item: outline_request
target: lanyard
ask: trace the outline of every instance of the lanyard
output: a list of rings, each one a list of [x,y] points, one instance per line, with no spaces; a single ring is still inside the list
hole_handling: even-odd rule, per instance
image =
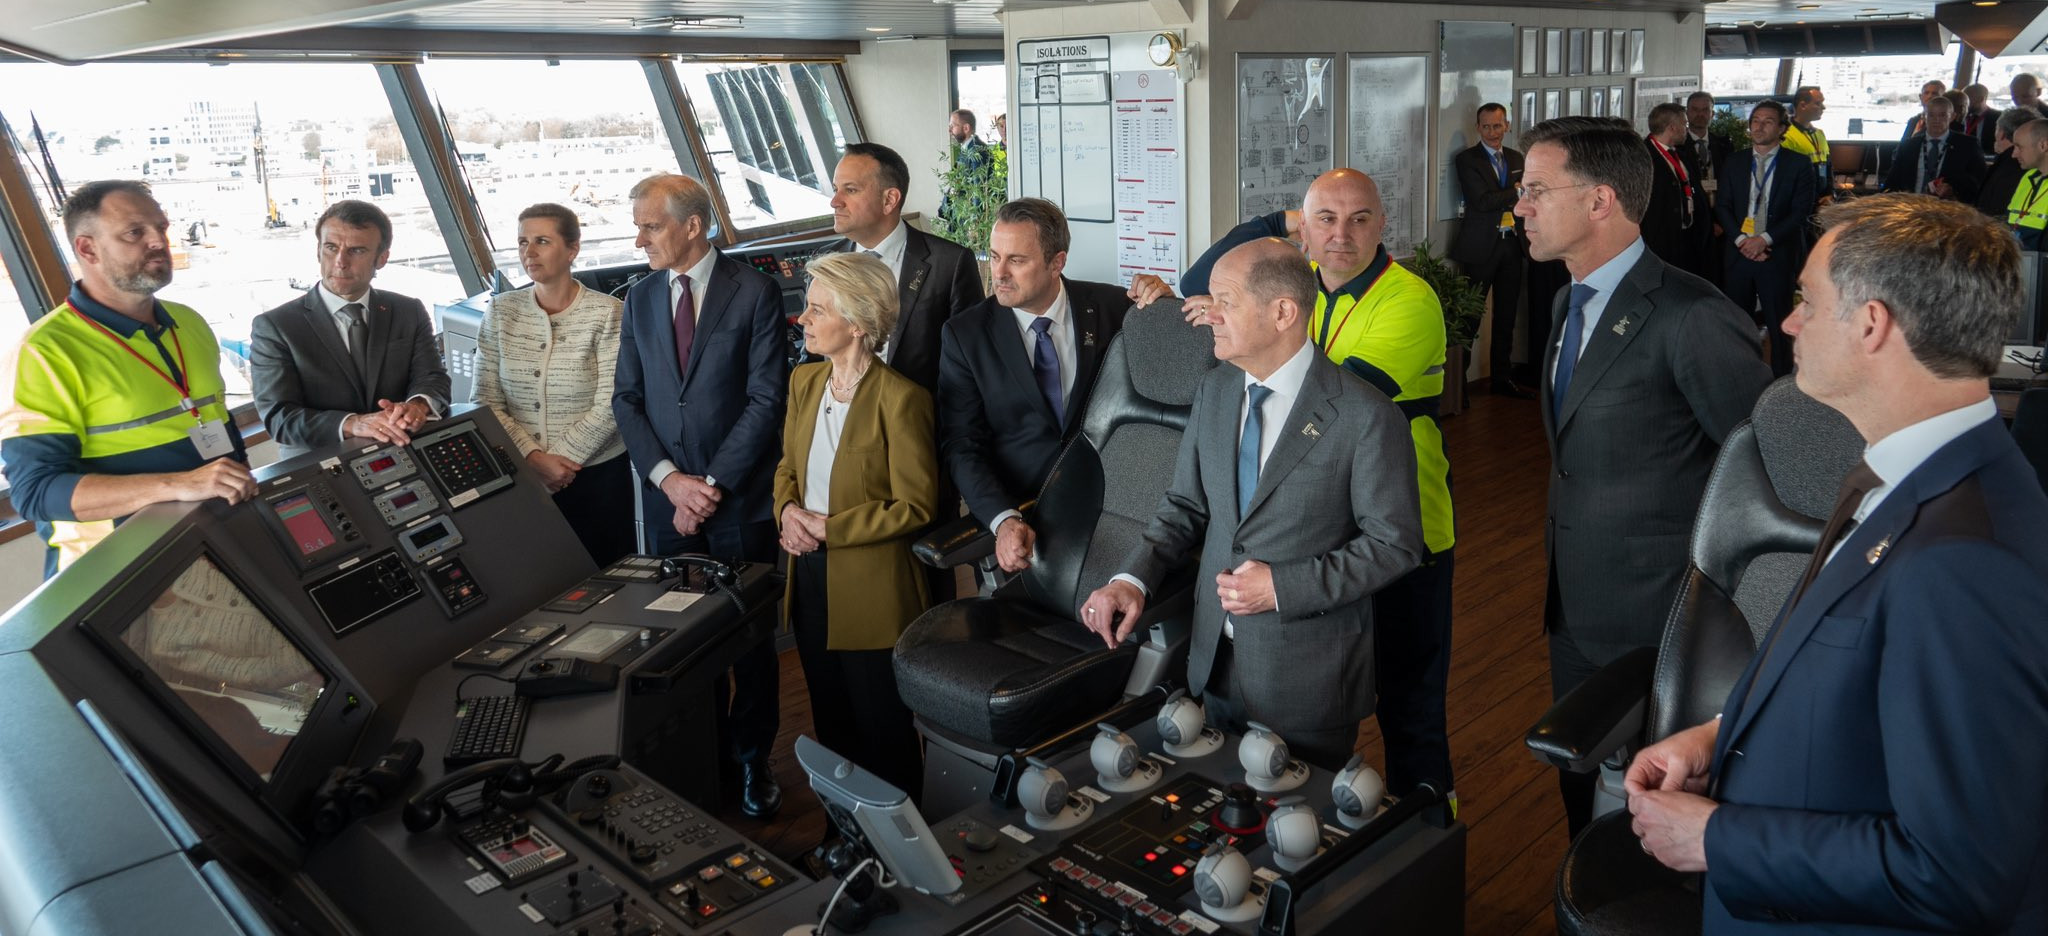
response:
[[[1762,211],[1764,200],[1764,196],[1768,189],[1771,178],[1775,171],[1776,161],[1775,156],[1759,175],[1755,170],[1755,165],[1753,160],[1752,196],[1750,216],[1754,218]]]
[[[2048,182],[2048,176],[2037,176],[2029,191],[2029,195],[2020,211],[2021,218],[2033,214],[2032,208],[2039,201],[2044,182]]]
[[[1692,197],[1692,189],[1688,173],[1681,162],[1659,141],[1652,138],[1651,142],[1681,181],[1685,196],[1689,201]]]
[[[141,355],[127,342],[72,305],[71,311],[88,324],[104,334],[179,392],[182,407],[195,418],[200,418],[198,408],[191,398],[189,373],[181,341],[175,330],[175,325],[167,326],[178,354],[178,378],[174,378],[161,367]]]
[[[1344,294],[1325,292],[1326,302],[1324,323],[1318,346],[1325,356],[1329,355],[1335,337],[1340,336],[1350,317],[1392,265],[1391,258],[1359,294],[1358,298],[1346,312],[1344,318],[1338,322],[1334,333],[1329,325],[1333,317],[1335,297]]]

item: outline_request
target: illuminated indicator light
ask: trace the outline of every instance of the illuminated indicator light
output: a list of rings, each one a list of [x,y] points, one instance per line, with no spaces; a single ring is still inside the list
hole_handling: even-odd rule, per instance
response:
[[[1183,876],[1188,872],[1184,865],[1177,864],[1171,867],[1171,872],[1175,877]]]
[[[1178,803],[1180,799],[1179,795],[1174,793],[1170,793],[1165,796],[1166,801],[1170,803]]]
[[[707,918],[715,914],[718,908],[714,904],[708,903],[703,903],[696,908],[699,915]]]
[[[1157,860],[1158,856],[1156,852],[1147,852],[1144,856],[1145,860],[1149,862]]]

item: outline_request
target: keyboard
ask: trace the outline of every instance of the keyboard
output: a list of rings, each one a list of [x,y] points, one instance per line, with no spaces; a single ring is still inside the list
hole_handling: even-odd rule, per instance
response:
[[[448,748],[444,756],[444,765],[452,767],[493,759],[518,756],[525,727],[530,699],[515,695],[494,695],[459,700]]]

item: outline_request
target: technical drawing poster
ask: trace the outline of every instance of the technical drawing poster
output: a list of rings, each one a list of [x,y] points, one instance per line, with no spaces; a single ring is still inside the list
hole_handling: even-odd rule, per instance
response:
[[[1398,258],[1412,256],[1414,245],[1427,237],[1428,162],[1416,156],[1426,152],[1429,144],[1427,124],[1429,55],[1421,53],[1405,55],[1350,55],[1349,60],[1347,165],[1368,174],[1377,184],[1384,204],[1387,223],[1381,240],[1391,256]]]
[[[1137,273],[1151,273],[1177,288],[1183,259],[1185,209],[1177,76],[1172,70],[1113,71],[1114,163],[1118,283],[1127,286]]]
[[[1310,181],[1333,166],[1332,57],[1240,56],[1238,60],[1238,164],[1241,220],[1281,210],[1298,209]]]

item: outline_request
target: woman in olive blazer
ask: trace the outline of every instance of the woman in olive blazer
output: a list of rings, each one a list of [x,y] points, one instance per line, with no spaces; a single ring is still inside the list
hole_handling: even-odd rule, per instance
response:
[[[784,603],[808,684],[816,737],[822,744],[916,797],[921,793],[921,752],[911,715],[895,687],[892,656],[897,636],[928,604],[927,582],[909,548],[915,536],[934,520],[938,490],[932,401],[925,390],[879,361],[875,348],[891,333],[899,310],[895,278],[879,259],[861,254],[830,254],[807,267],[812,281],[802,322],[807,349],[827,359],[792,371],[780,464],[774,477],[774,505],[783,549],[791,555]]]

